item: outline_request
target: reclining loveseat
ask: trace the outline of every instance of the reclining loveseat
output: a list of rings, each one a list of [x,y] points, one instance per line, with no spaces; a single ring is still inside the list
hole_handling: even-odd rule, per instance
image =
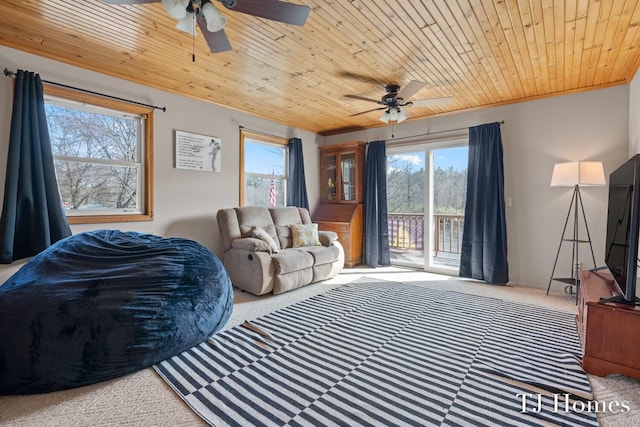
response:
[[[328,279],[338,274],[344,266],[344,251],[342,245],[338,242],[336,233],[329,231],[317,231],[317,224],[312,224],[308,209],[293,207],[270,208],[250,206],[222,209],[217,212],[217,220],[223,244],[222,260],[233,285],[254,295],[260,295],[268,293],[279,294],[312,283]]]

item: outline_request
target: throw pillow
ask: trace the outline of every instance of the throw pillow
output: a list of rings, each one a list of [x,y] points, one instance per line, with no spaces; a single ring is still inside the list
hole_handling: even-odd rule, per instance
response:
[[[252,236],[261,240],[268,244],[270,248],[273,253],[277,253],[279,249],[278,245],[274,240],[265,230],[260,227],[254,226],[252,232]]]
[[[321,246],[318,235],[318,224],[312,223],[314,224],[298,224],[292,225],[293,247],[312,246]]]

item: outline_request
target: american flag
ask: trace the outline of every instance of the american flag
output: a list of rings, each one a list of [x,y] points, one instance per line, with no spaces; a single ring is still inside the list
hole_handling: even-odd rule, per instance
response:
[[[270,185],[270,192],[269,205],[273,207],[277,206],[276,205],[276,197],[275,180],[272,179]]]

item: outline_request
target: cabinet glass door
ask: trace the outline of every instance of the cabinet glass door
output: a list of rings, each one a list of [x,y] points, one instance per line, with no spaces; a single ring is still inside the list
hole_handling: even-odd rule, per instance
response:
[[[325,181],[323,184],[325,187],[326,201],[336,201],[337,177],[337,159],[336,155],[329,155],[325,157],[325,163],[324,167],[325,173]]]
[[[342,201],[352,201],[356,200],[356,153],[347,153],[342,155],[340,160],[341,168],[341,181],[342,179],[341,198]]]

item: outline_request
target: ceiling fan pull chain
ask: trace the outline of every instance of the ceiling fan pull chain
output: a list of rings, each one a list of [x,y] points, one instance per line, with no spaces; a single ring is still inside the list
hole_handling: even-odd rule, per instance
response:
[[[192,34],[192,62],[194,62],[194,64],[196,59],[195,54],[195,12],[193,15],[193,24],[194,30]]]

